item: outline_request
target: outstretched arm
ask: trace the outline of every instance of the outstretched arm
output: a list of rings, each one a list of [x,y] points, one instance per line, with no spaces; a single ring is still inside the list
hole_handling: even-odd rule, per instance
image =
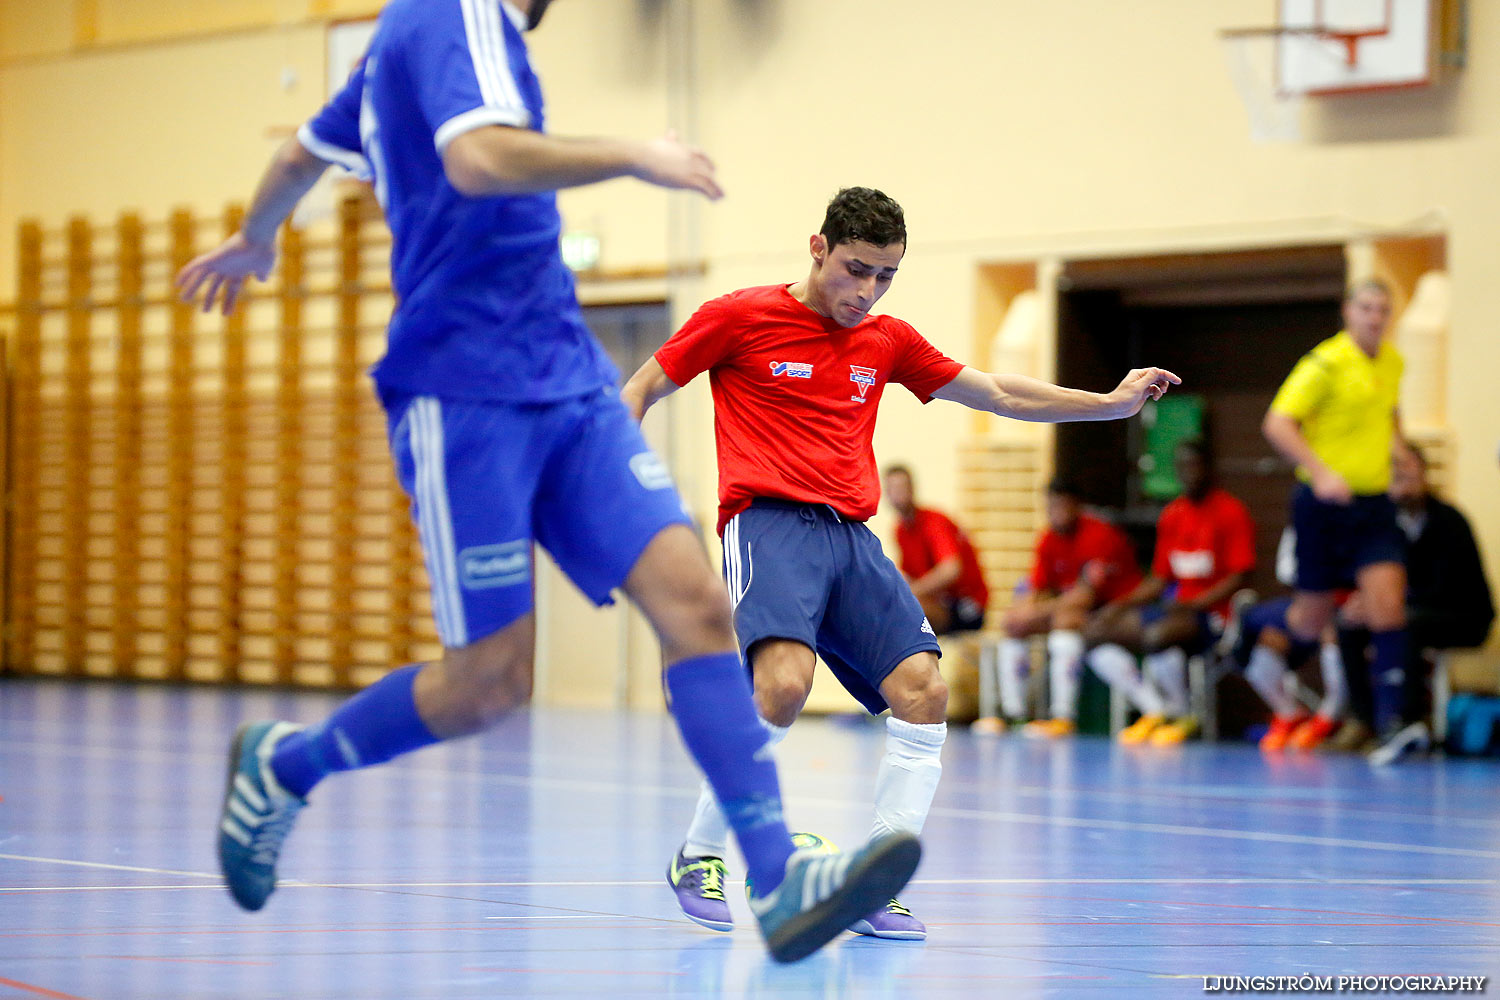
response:
[[[560,138],[523,128],[492,124],[460,134],[449,142],[443,153],[443,167],[450,184],[463,195],[475,197],[542,192],[587,185],[619,177],[633,177],[658,187],[693,190],[715,200],[724,194],[715,178],[715,166],[704,152],[679,141],[673,132],[654,140]]]
[[[933,397],[954,401],[973,408],[1024,421],[1045,422],[1095,421],[1125,418],[1137,413],[1148,399],[1160,399],[1172,385],[1181,384],[1181,379],[1171,372],[1158,368],[1135,369],[1111,392],[1103,394],[1068,388],[1025,376],[1010,374],[988,374],[966,366],[950,383],[933,393]]]
[[[649,358],[622,388],[620,395],[633,419],[639,422],[650,407],[663,398],[680,388],[668,378],[655,356]]]
[[[233,310],[244,282],[251,275],[265,281],[274,265],[276,254],[276,231],[330,164],[308,151],[296,137],[291,137],[279,148],[258,184],[241,230],[226,240],[219,247],[192,260],[177,275],[175,282],[183,301],[192,301],[206,284],[202,305],[204,312],[212,311],[217,300],[225,316]]]

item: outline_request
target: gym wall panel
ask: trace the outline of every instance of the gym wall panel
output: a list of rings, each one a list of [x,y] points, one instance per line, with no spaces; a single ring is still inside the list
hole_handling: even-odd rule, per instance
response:
[[[806,243],[830,194],[847,183],[882,186],[905,204],[911,236],[907,259],[882,308],[909,320],[962,360],[980,335],[974,282],[988,265],[1354,241],[1385,235],[1445,232],[1455,295],[1446,368],[1448,415],[1455,434],[1454,498],[1469,512],[1500,583],[1500,498],[1493,374],[1500,366],[1494,319],[1500,312],[1500,199],[1493,181],[1500,154],[1500,4],[1470,2],[1470,63],[1453,82],[1427,91],[1340,99],[1311,107],[1302,143],[1256,145],[1218,49],[1219,29],[1268,22],[1273,7],[1264,0],[1159,0],[1148,7],[1083,0],[964,0],[926,9],[902,0],[659,0],[562,0],[532,41],[557,132],[648,136],[682,120],[716,159],[728,196],[711,205],[621,180],[561,197],[568,225],[599,234],[607,266],[660,265],[684,244],[667,238],[673,218],[682,222],[708,273],[673,285],[679,319],[704,299],[741,285],[796,280],[807,268]],[[211,212],[246,194],[279,136],[322,101],[322,27],[302,24],[287,28],[0,65],[0,234],[31,215],[57,227],[74,211],[102,221],[127,208],[158,217],[180,203]],[[900,401],[897,389],[876,433],[880,458],[911,458],[929,502],[958,507],[957,449],[974,425],[957,406]],[[691,504],[711,508],[714,492],[711,411],[705,386],[685,390],[673,442]],[[0,5],[0,47],[15,52],[17,24],[35,22],[36,38],[54,45],[69,34],[62,3]],[[0,301],[14,298],[14,237],[0,238]],[[691,10],[687,43],[670,42],[668,11]],[[364,12],[353,0],[328,0],[333,17]],[[299,78],[288,92],[279,88],[287,67]]]

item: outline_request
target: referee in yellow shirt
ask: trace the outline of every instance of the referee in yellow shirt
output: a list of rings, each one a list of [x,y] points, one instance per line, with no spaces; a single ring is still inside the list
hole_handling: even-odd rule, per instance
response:
[[[1404,537],[1397,524],[1394,505],[1388,496],[1393,447],[1400,447],[1398,396],[1403,360],[1386,338],[1391,313],[1390,290],[1378,280],[1365,280],[1348,291],[1342,309],[1345,329],[1304,354],[1278,392],[1263,421],[1263,434],[1278,452],[1297,465],[1300,481],[1291,504],[1297,563],[1296,591],[1287,618],[1291,631],[1314,644],[1334,616],[1334,590],[1356,587],[1368,612],[1372,634],[1375,725],[1379,733],[1401,725],[1401,684],[1406,654]]]

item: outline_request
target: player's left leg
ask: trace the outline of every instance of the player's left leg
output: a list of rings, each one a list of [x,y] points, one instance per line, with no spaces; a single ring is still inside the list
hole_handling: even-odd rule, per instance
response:
[[[1140,714],[1135,722],[1121,730],[1116,739],[1123,744],[1132,745],[1141,743],[1166,722],[1165,707],[1159,693],[1141,674],[1136,655],[1144,641],[1144,623],[1142,613],[1138,608],[1104,608],[1087,621],[1084,629],[1085,663],[1109,686],[1123,695]]]
[[[1051,718],[1032,721],[1022,732],[1029,738],[1055,738],[1072,736],[1076,730],[1076,723],[1085,649],[1084,633],[1089,617],[1095,612],[1096,604],[1093,590],[1085,585],[1078,585],[1063,593],[1055,605],[1047,638],[1048,672]]]
[[[845,523],[838,530],[839,573],[819,635],[818,649],[834,674],[854,696],[874,714],[889,706],[885,751],[877,775],[871,843],[921,832],[941,775],[941,753],[946,737],[947,686],[938,668],[939,647],[920,606],[900,573],[884,554],[875,536],[862,524]],[[927,928],[893,897],[888,904],[849,926],[856,933],[897,940],[924,940]]]
[[[1401,727],[1404,705],[1405,677],[1408,659],[1405,600],[1406,576],[1404,564],[1397,562],[1381,562],[1365,566],[1356,574],[1359,591],[1364,602],[1366,622],[1370,633],[1371,661],[1370,667],[1373,698],[1374,727],[1378,736],[1385,738]]]
[[[1197,732],[1199,725],[1191,710],[1187,672],[1188,656],[1206,648],[1214,633],[1206,614],[1183,605],[1162,605],[1144,630],[1145,668],[1156,690],[1161,693],[1165,712],[1172,720],[1157,729],[1150,738],[1154,746],[1178,745]]]

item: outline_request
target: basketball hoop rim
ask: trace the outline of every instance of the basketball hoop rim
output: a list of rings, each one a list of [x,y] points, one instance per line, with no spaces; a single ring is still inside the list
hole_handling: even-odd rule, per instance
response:
[[[1316,26],[1296,26],[1268,25],[1221,29],[1219,35],[1223,42],[1258,37],[1304,36],[1321,38],[1343,45],[1346,63],[1351,68],[1358,63],[1358,46],[1363,40],[1387,36],[1391,33],[1389,25],[1374,29],[1342,30]]]

